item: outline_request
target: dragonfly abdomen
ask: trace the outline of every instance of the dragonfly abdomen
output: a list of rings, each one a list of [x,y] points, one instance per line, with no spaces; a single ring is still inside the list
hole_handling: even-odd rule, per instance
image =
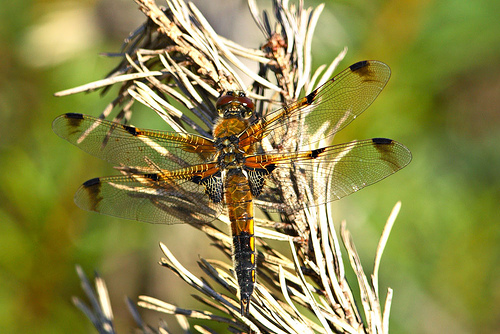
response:
[[[242,232],[238,235],[233,236],[233,255],[236,273],[240,290],[241,310],[241,314],[248,314],[249,311],[250,299],[254,289],[256,264],[255,262],[254,235],[246,232]]]
[[[229,171],[227,175],[225,191],[225,197],[230,220],[233,239],[233,256],[238,283],[240,290],[241,310],[242,314],[248,314],[250,299],[254,289],[256,264],[255,258],[256,254],[255,250],[253,198],[248,180],[240,169],[236,168]]]

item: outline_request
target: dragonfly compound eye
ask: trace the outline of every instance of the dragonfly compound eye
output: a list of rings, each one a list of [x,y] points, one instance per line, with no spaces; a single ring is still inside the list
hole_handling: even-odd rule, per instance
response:
[[[253,111],[255,107],[253,101],[249,98],[245,96],[241,96],[236,98],[242,105],[246,107],[252,111]]]

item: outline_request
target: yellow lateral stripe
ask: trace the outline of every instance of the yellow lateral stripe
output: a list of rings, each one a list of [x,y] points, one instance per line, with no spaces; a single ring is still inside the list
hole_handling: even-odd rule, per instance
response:
[[[163,171],[158,175],[163,179],[188,179],[192,178],[194,174],[203,177],[201,178],[207,177],[216,173],[219,169],[216,163],[211,163],[209,164],[203,164],[195,165],[177,170],[171,171]]]

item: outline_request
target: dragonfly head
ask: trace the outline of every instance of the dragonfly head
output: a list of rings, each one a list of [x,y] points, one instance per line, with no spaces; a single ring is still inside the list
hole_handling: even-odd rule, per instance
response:
[[[216,107],[220,117],[227,118],[240,118],[247,119],[253,115],[254,109],[254,104],[252,100],[246,96],[244,92],[240,91],[229,91],[224,94],[220,96],[216,103]]]

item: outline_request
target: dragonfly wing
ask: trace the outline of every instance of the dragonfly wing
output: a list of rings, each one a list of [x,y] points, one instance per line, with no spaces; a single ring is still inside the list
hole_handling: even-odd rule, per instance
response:
[[[117,166],[124,166],[150,168],[154,165],[156,169],[172,170],[202,163],[214,152],[213,142],[209,139],[196,135],[147,130],[108,121],[82,114],[70,113],[59,116],[55,119],[52,126],[55,133],[86,152]]]
[[[268,186],[260,197],[265,201],[283,202],[278,196],[280,187],[288,187],[288,189],[297,189],[297,184],[307,191],[308,199],[304,198],[297,208],[318,205],[342,198],[387,177],[408,165],[412,157],[410,151],[403,145],[393,140],[382,138],[376,138],[367,140],[355,141],[314,150],[301,152],[280,154],[257,155],[247,160],[255,166],[259,164],[263,168],[291,168],[294,172],[292,177],[278,180],[278,184],[269,179]]]
[[[75,195],[75,203],[83,209],[122,218],[153,223],[169,224],[184,223],[203,223],[213,220],[219,216],[223,208],[222,202],[214,203],[205,193],[205,187],[190,180],[171,177],[168,173],[159,173],[157,174],[134,174],[96,178],[85,182],[78,190]]]
[[[279,145],[287,134],[300,133],[300,138],[304,138],[305,144],[312,144],[333,135],[345,127],[370,106],[388,82],[391,72],[389,66],[379,61],[363,61],[354,64],[305,97],[295,102],[269,114],[262,120],[254,124],[240,136],[240,141],[252,143],[268,136],[272,144]]]

